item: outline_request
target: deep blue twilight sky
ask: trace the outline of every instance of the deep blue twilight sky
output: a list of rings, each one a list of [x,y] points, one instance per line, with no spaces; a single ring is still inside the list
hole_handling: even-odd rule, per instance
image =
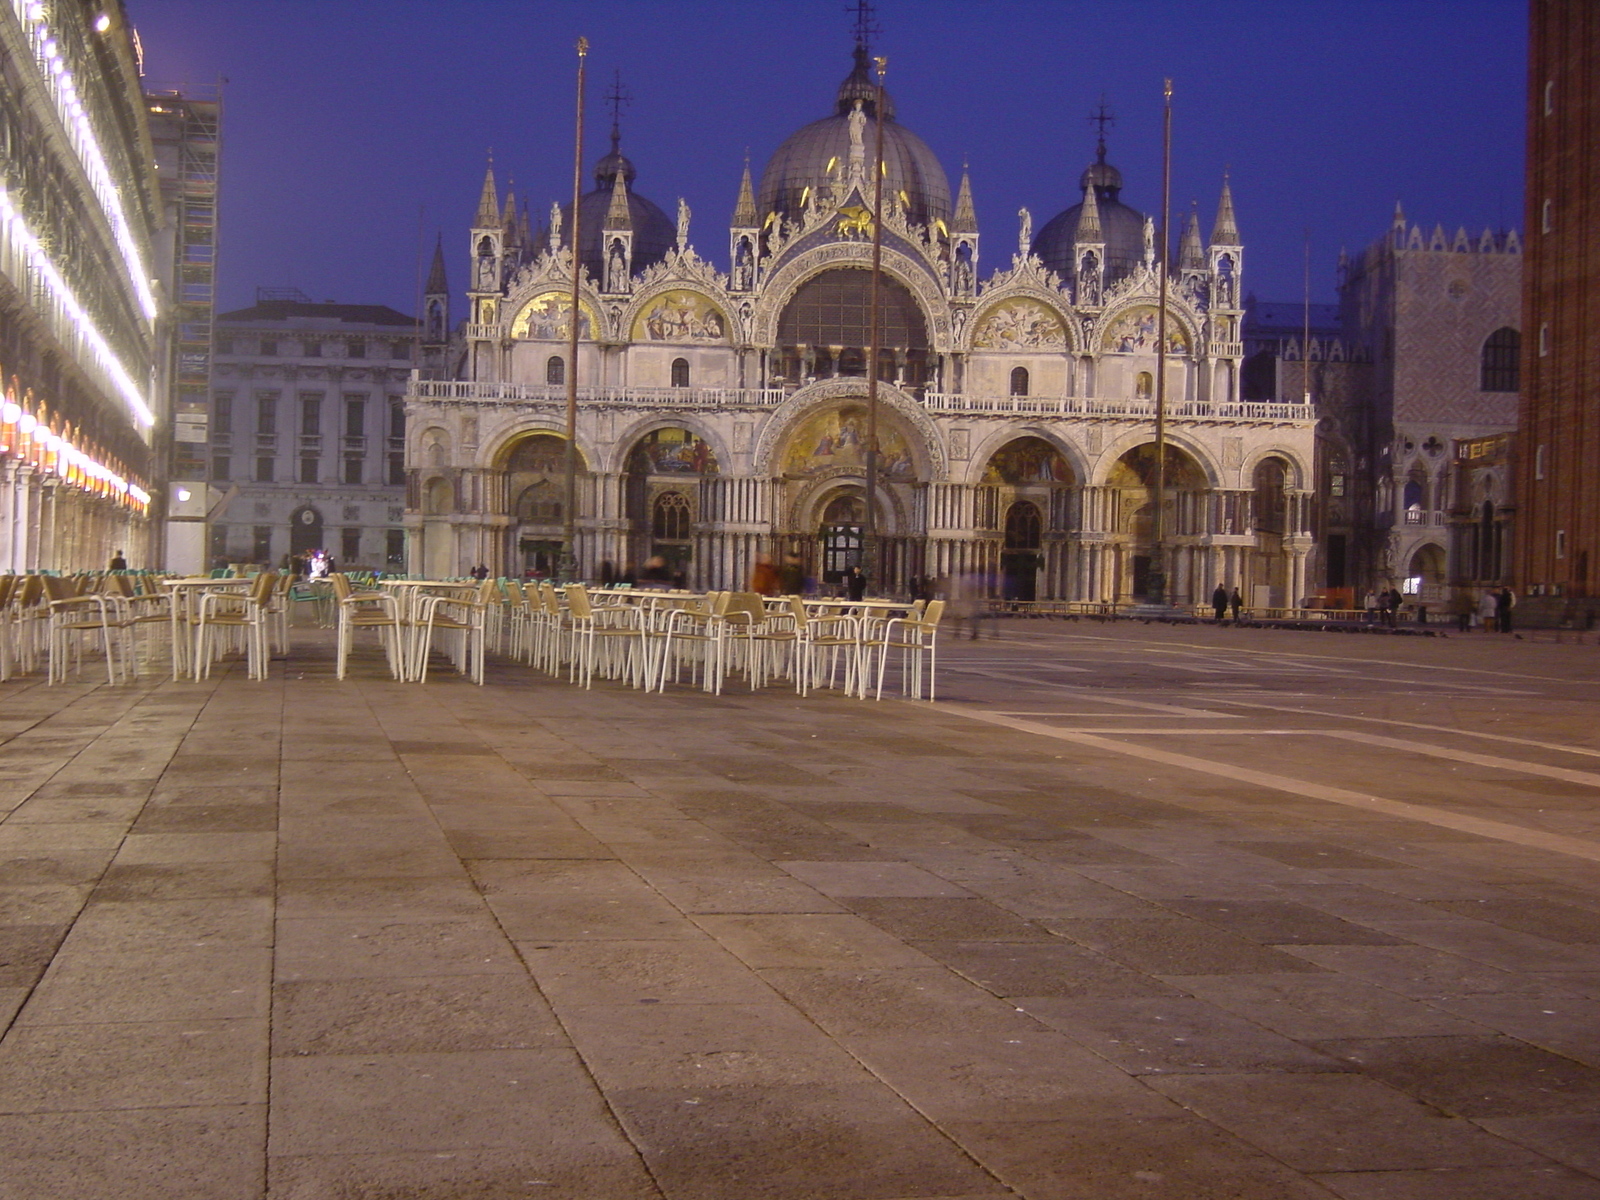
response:
[[[419,225],[428,253],[441,230],[458,298],[487,148],[493,147],[500,185],[511,178],[538,218],[571,189],[574,39],[591,39],[587,164],[605,152],[609,116],[602,99],[618,69],[634,100],[623,116],[623,147],[640,171],[636,187],[670,214],[682,195],[694,210],[691,241],[725,267],[728,223],[746,147],[755,173],[789,132],[830,112],[836,87],[849,70],[853,23],[842,0],[125,0],[143,41],[149,85],[225,80],[221,309],[250,304],[257,286],[298,286],[314,298],[416,309]],[[1193,199],[1209,232],[1224,168],[1230,168],[1245,249],[1246,288],[1265,299],[1296,300],[1302,295],[1303,237],[1311,231],[1314,298],[1332,300],[1335,257],[1383,234],[1398,198],[1411,221],[1480,233],[1486,225],[1521,227],[1526,4],[1519,0],[1111,0],[880,0],[874,52],[887,54],[898,117],[940,155],[954,190],[967,157],[983,239],[981,274],[1010,263],[1020,206],[1031,208],[1036,228],[1078,199],[1077,180],[1095,147],[1087,116],[1103,94],[1117,115],[1108,156],[1125,174],[1124,202],[1151,213],[1159,206],[1161,79],[1174,78],[1173,226]]]

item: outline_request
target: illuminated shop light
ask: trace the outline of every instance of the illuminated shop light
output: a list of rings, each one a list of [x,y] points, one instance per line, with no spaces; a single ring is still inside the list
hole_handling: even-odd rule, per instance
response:
[[[11,0],[19,19],[32,24],[37,58],[48,90],[52,93],[62,122],[90,179],[91,185],[111,228],[146,320],[153,322],[159,313],[138,242],[124,211],[119,190],[112,178],[88,117],[76,93],[76,87],[45,16],[44,6],[35,0]]]
[[[0,185],[0,221],[17,244],[30,266],[73,322],[77,331],[88,344],[101,368],[106,372],[141,425],[153,426],[154,416],[144,394],[89,316],[12,203],[8,191]]]

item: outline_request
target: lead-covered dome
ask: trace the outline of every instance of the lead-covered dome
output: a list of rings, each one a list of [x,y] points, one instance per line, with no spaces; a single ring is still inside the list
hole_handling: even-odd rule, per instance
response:
[[[1105,243],[1105,265],[1102,282],[1108,285],[1129,274],[1143,258],[1145,215],[1121,202],[1122,177],[1120,171],[1105,160],[1105,147],[1103,141],[1098,147],[1096,159],[1080,177],[1080,192],[1086,196],[1090,187],[1094,187],[1101,233],[1099,240]],[[1075,243],[1083,208],[1081,201],[1055,216],[1038,231],[1033,242],[1033,252],[1049,268],[1071,284],[1076,285]]]
[[[611,202],[615,181],[620,174],[624,184],[633,234],[632,269],[634,275],[663,260],[676,241],[676,224],[654,202],[634,191],[633,185],[637,172],[631,161],[620,152],[619,134],[613,130],[611,151],[596,163],[594,178],[597,187],[580,198],[580,255],[586,271],[598,281],[604,274],[602,234]],[[569,247],[571,242],[571,201],[560,206],[562,217],[561,245]],[[548,225],[539,232],[539,245],[548,244]]]
[[[839,87],[835,114],[802,127],[781,144],[762,172],[758,201],[760,216],[775,212],[793,220],[803,211],[808,188],[812,194],[849,160],[851,143],[848,116],[859,102],[867,118],[874,118],[876,89],[868,72],[868,55],[864,45],[856,45],[854,69]],[[911,222],[930,225],[950,219],[951,203],[948,180],[934,153],[920,138],[895,120],[893,102],[885,91],[884,118],[885,194],[900,197]],[[873,125],[864,130],[868,157],[875,153]]]

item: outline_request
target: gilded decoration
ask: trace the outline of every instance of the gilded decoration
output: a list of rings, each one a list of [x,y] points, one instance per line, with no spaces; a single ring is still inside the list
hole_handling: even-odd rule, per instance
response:
[[[1153,306],[1139,306],[1122,311],[1106,329],[1103,341],[1104,351],[1112,353],[1156,353],[1158,310]],[[1169,319],[1167,330],[1167,354],[1183,354],[1189,351],[1189,342],[1187,336],[1179,324]]]
[[[988,311],[978,325],[973,335],[972,346],[978,349],[1001,350],[1041,349],[1065,349],[1066,333],[1058,315],[1036,301],[1019,300],[999,304]]]
[[[571,296],[558,292],[546,292],[529,301],[518,313],[511,326],[511,336],[515,339],[556,340],[570,339]],[[580,300],[580,312],[579,337],[585,339],[591,339],[596,326],[595,315],[589,305]]]
[[[990,485],[1026,486],[1060,484],[1070,484],[1073,480],[1073,471],[1060,452],[1048,442],[1036,437],[1025,437],[1011,441],[999,449],[990,459],[984,472],[983,483]]]
[[[697,342],[721,342],[727,337],[727,322],[723,313],[709,300],[698,292],[686,290],[674,290],[655,297],[635,320],[632,335],[634,341]]]
[[[653,431],[640,440],[629,454],[628,469],[630,473],[645,475],[716,475],[719,468],[714,452],[706,442],[685,429],[673,427]]]
[[[783,474],[790,476],[805,476],[832,469],[865,470],[867,414],[864,407],[848,405],[837,409],[824,410],[809,417],[791,435],[783,462]],[[910,479],[915,471],[909,447],[903,435],[880,415],[878,467],[881,474],[888,478]]]

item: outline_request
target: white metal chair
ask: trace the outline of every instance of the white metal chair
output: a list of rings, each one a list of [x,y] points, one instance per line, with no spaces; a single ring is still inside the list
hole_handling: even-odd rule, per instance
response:
[[[476,684],[483,685],[490,615],[499,608],[495,581],[486,579],[470,594],[440,594],[418,597],[419,606],[413,618],[411,664],[407,674],[414,681],[425,682],[435,632],[447,634],[451,658],[460,673],[469,675]]]
[[[935,700],[938,630],[945,608],[945,600],[935,600],[928,603],[923,611],[904,618],[892,618],[881,625],[878,636],[863,641],[863,665],[870,666],[872,654],[877,654],[876,699],[881,700],[885,676],[891,652],[900,653],[901,693],[913,699],[922,699],[923,679],[926,674],[928,701]],[[862,677],[862,695],[864,699],[867,683],[865,670]]]

